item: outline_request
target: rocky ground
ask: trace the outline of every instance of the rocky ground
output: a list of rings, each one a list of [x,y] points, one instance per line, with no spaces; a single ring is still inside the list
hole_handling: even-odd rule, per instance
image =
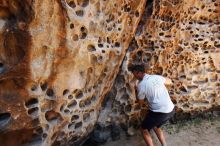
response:
[[[171,124],[169,123],[163,127],[167,141],[168,146],[220,146],[220,117],[218,116],[219,117],[214,117],[203,119],[205,118],[197,118],[192,120],[184,121],[180,121],[175,124]],[[130,137],[124,136],[126,135],[121,135],[121,139],[117,141],[113,141],[109,142],[101,146],[146,146],[146,145],[142,137],[140,132],[136,132],[135,136]],[[155,145],[156,146],[160,146],[160,144],[153,132],[152,132]]]

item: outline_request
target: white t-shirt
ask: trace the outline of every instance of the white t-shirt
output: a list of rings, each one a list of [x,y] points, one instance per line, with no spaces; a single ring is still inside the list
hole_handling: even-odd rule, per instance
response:
[[[147,98],[148,102],[149,102],[150,110],[154,112],[168,113],[172,111],[174,107],[174,105],[171,100],[167,89],[164,84],[166,79],[163,77],[159,75],[151,75],[145,74],[144,78],[142,80],[138,85],[138,99],[143,99]]]

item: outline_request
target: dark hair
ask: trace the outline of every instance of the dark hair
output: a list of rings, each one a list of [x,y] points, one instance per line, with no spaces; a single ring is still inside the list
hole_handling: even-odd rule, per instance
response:
[[[129,65],[128,70],[132,72],[136,71],[141,72],[145,72],[145,68],[144,65],[132,65],[134,66],[130,66]]]

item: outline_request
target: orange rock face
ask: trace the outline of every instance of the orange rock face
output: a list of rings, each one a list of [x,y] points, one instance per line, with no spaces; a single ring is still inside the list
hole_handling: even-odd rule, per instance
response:
[[[0,2],[1,11],[0,9],[0,79],[0,126],[8,130],[4,133],[1,133],[0,140],[5,145],[31,145],[35,143],[42,145],[62,145],[75,144],[81,141],[86,135],[92,131],[97,119],[101,105],[104,96],[111,88],[127,49],[130,41],[134,34],[145,5],[145,0],[135,0],[131,1],[117,0],[110,1],[104,0],[40,0],[36,1],[28,0],[16,0],[10,1],[4,0]],[[24,135],[23,138],[16,138],[17,133],[29,133]],[[15,135],[14,141],[8,137]]]
[[[128,124],[137,121],[137,117],[141,117],[139,109],[141,109],[135,102],[135,96],[133,87],[136,82],[127,68],[131,64],[145,64],[146,70],[149,74],[159,74],[171,78],[174,84],[169,90],[171,97],[177,108],[177,112],[182,113],[182,112],[191,114],[210,110],[220,106],[220,58],[220,40],[219,36],[220,20],[219,2],[214,0],[212,1],[190,1],[182,0],[178,1],[172,0],[148,1],[144,13],[137,29],[136,34],[130,44],[121,68],[110,95],[113,94],[112,109],[108,110],[107,115],[114,121],[119,121]],[[101,123],[106,120],[99,119]],[[142,109],[145,110],[146,106]]]
[[[148,72],[161,74],[170,77],[174,82],[174,86],[170,88],[170,93],[179,111],[203,111],[220,105],[220,85],[219,81],[220,67],[220,48],[219,33],[220,21],[219,2],[215,0],[206,1],[172,0],[124,0],[36,0],[1,0],[0,5],[0,128],[4,130],[0,134],[0,141],[6,146],[17,145],[77,145],[91,132],[99,117],[101,121],[108,122],[115,121],[133,124],[141,116],[140,107],[135,103],[134,90],[133,86],[135,82],[131,74],[127,69],[128,64],[138,64],[143,63],[151,67]],[[105,96],[112,88],[110,97],[114,99],[113,106],[106,112],[99,113]],[[123,118],[116,117],[123,114]]]

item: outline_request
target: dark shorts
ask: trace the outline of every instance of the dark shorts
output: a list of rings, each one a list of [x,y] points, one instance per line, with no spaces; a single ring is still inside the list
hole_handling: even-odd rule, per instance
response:
[[[142,123],[141,128],[144,129],[148,129],[149,131],[153,128],[155,127],[159,128],[164,124],[171,118],[173,117],[175,113],[175,109],[173,109],[173,111],[169,113],[162,113],[150,111],[149,112],[146,117]]]

